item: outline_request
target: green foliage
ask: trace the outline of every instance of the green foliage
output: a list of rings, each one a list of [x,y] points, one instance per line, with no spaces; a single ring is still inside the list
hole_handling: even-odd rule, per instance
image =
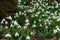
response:
[[[35,0],[33,2],[31,0],[28,1],[28,0],[21,0],[20,4],[19,4],[19,12],[15,14],[13,17],[12,20],[10,20],[8,21],[9,23],[8,23],[8,31],[11,36],[12,36],[7,38],[8,40],[34,40],[34,37],[35,35],[38,35],[38,38],[42,38],[42,39],[52,39],[53,37],[58,37],[59,38],[60,36],[57,36],[60,35],[60,18],[59,17],[60,17],[60,11],[59,10],[60,10],[60,5],[57,2],[55,2],[50,5],[48,4],[48,1],[46,0],[46,1],[43,0],[43,1],[42,0],[40,1],[39,0]],[[2,30],[2,28],[0,30]],[[2,31],[0,33],[2,33]],[[57,34],[59,34],[57,35]],[[32,3],[31,2],[32,2]],[[30,4],[31,4],[31,5]],[[38,40],[38,39],[37,39]],[[40,39],[39,40],[40,40]],[[58,40],[58,39],[57,40]]]

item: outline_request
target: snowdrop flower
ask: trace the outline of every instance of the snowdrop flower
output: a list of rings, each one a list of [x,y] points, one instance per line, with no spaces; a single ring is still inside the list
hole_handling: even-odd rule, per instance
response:
[[[58,18],[57,21],[60,21],[60,18]]]
[[[29,40],[30,40],[30,36],[27,36],[26,39]]]
[[[3,18],[1,22],[1,24],[4,24],[4,21],[7,21]]]
[[[49,26],[45,26],[46,30],[48,27]]]
[[[56,27],[59,32],[60,30],[58,24]]]
[[[26,11],[31,12],[33,11],[30,9]]]
[[[38,25],[41,26],[42,26],[42,24]]]
[[[36,23],[36,21],[33,22]]]
[[[54,13],[51,13],[52,16],[54,16]]]
[[[10,26],[10,27],[14,27],[12,23]]]
[[[39,15],[35,14],[36,17],[39,17],[37,16]]]
[[[14,25],[18,25],[17,21],[14,21]]]
[[[29,19],[26,19],[25,22],[28,23],[29,21]]]
[[[8,29],[7,25],[5,28]]]
[[[5,24],[8,24],[7,20],[6,22],[5,20]]]
[[[48,19],[52,18],[50,17],[49,15]]]
[[[4,36],[6,37],[11,37],[11,35],[9,33]]]
[[[21,15],[21,11],[19,11],[19,15]]]
[[[53,19],[56,19],[56,16],[52,16]]]
[[[58,8],[58,2],[55,7],[56,8]]]
[[[46,8],[46,7],[43,3],[42,6]]]
[[[56,16],[58,12],[58,11],[53,12],[55,13]]]
[[[41,12],[40,11],[35,14],[39,15]]]
[[[57,27],[57,30],[60,31],[59,27]]]
[[[34,17],[34,15],[31,15],[31,17]]]
[[[31,23],[27,23],[25,25],[27,26]]]
[[[44,12],[47,13],[51,13],[48,11]]]
[[[53,10],[54,8],[54,6],[50,6],[52,7]]]
[[[21,28],[20,24],[19,26],[18,24],[18,28]]]
[[[32,27],[36,27],[36,25],[34,23]]]
[[[44,9],[42,9],[42,12],[44,12]]]
[[[21,1],[22,0],[18,0],[19,4]]]
[[[34,35],[34,32],[29,33],[32,35]]]
[[[39,23],[41,20],[42,19],[39,19]]]
[[[23,28],[26,29],[27,29],[27,28],[26,24]]]
[[[15,37],[19,36],[18,32],[16,32],[15,35]]]
[[[57,33],[59,31],[55,29],[54,32],[55,33]]]
[[[42,9],[42,7],[39,7],[38,10]]]
[[[28,15],[26,14],[25,12],[24,16]]]
[[[13,17],[9,16],[5,18],[8,19],[12,20],[12,18]]]
[[[19,13],[14,14],[16,15],[16,17],[20,16],[17,14]]]

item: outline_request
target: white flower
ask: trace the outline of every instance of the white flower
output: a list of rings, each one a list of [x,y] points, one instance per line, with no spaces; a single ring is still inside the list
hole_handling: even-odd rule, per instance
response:
[[[49,26],[45,26],[46,30],[48,27]]]
[[[18,17],[18,13],[14,14],[17,16],[15,17]]]
[[[44,12],[47,13],[51,13],[48,11]]]
[[[60,18],[58,18],[57,21],[60,21]]]
[[[42,24],[38,25],[41,26],[42,26]]]
[[[39,15],[41,12],[40,11],[35,14]]]
[[[58,4],[57,2],[55,8],[58,8],[59,7]]]
[[[36,25],[34,23],[32,27],[36,27]]]
[[[31,17],[34,17],[34,15],[31,15]]]
[[[42,19],[39,19],[39,23],[41,20]]]
[[[36,23],[36,21],[33,22]]]
[[[30,40],[30,36],[27,36],[26,39],[29,40]]]
[[[9,33],[4,36],[6,37],[11,37],[11,35]]]
[[[12,17],[10,16],[5,18],[8,19],[12,20]]]
[[[6,21],[3,17],[2,21]]]
[[[56,27],[59,32],[60,30],[58,24]]]
[[[32,35],[34,35],[34,32],[29,33]]]
[[[16,32],[15,35],[15,37],[19,36],[19,33]]]
[[[50,6],[52,7],[53,10],[54,8],[54,6]]]
[[[56,19],[56,16],[52,16],[53,19]]]
[[[12,23],[10,26],[10,27],[14,27]]]
[[[14,21],[14,25],[18,25],[17,21]]]
[[[26,23],[29,22],[29,19],[26,19],[25,21]]]
[[[18,24],[18,28],[21,28],[20,24],[19,26]]]
[[[55,29],[54,32],[55,33],[57,33],[59,31]]]
[[[21,1],[22,0],[18,0],[19,4]]]
[[[24,29],[27,29],[27,26],[25,24]]]
[[[35,14],[36,17],[40,16],[36,14]]]
[[[5,28],[8,29],[7,25]]]
[[[5,20],[5,24],[8,24],[7,20],[6,22]]]
[[[27,23],[25,25],[27,26],[31,23]]]
[[[1,24],[4,24],[4,21],[7,21],[3,18],[1,22]]]

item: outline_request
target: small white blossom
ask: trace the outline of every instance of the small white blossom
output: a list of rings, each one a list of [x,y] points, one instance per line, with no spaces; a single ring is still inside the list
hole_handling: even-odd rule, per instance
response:
[[[5,18],[8,19],[12,20],[12,18],[13,17],[9,16]]]
[[[36,23],[36,21],[33,22]]]
[[[42,19],[39,19],[39,23],[41,20]]]
[[[27,29],[27,28],[26,24],[23,28],[26,29]]]
[[[57,21],[60,21],[60,18],[58,18]]]
[[[20,24],[19,26],[18,24],[18,28],[21,28]]]
[[[42,24],[38,25],[41,26],[42,26]]]
[[[57,24],[56,28],[59,32],[60,31],[59,26]]]
[[[34,35],[34,32],[29,33],[32,35]]]
[[[7,29],[8,29],[8,26],[4,27]]]
[[[8,24],[7,20],[6,22],[5,20],[5,24]]]
[[[14,27],[12,23],[10,26],[10,27]]]
[[[11,37],[11,35],[9,33],[4,36],[6,37]]]
[[[35,14],[36,17],[39,17],[37,16],[39,15]]]
[[[59,7],[58,4],[57,2],[55,8],[58,8]]]
[[[36,27],[36,25],[34,23],[32,27]]]
[[[25,25],[27,26],[31,23],[27,23]]]
[[[19,4],[21,1],[22,0],[18,0]]]
[[[4,21],[7,21],[3,18],[1,22],[1,24],[4,24]]]
[[[26,23],[29,22],[29,19],[26,19],[25,21]]]
[[[29,40],[30,40],[30,36],[27,36],[26,39]]]
[[[57,33],[59,31],[55,29],[54,32],[55,33]]]
[[[15,37],[19,36],[19,33],[17,31],[15,34]]]
[[[17,21],[14,21],[14,25],[18,25]]]
[[[40,11],[35,14],[39,15],[41,12]]]

